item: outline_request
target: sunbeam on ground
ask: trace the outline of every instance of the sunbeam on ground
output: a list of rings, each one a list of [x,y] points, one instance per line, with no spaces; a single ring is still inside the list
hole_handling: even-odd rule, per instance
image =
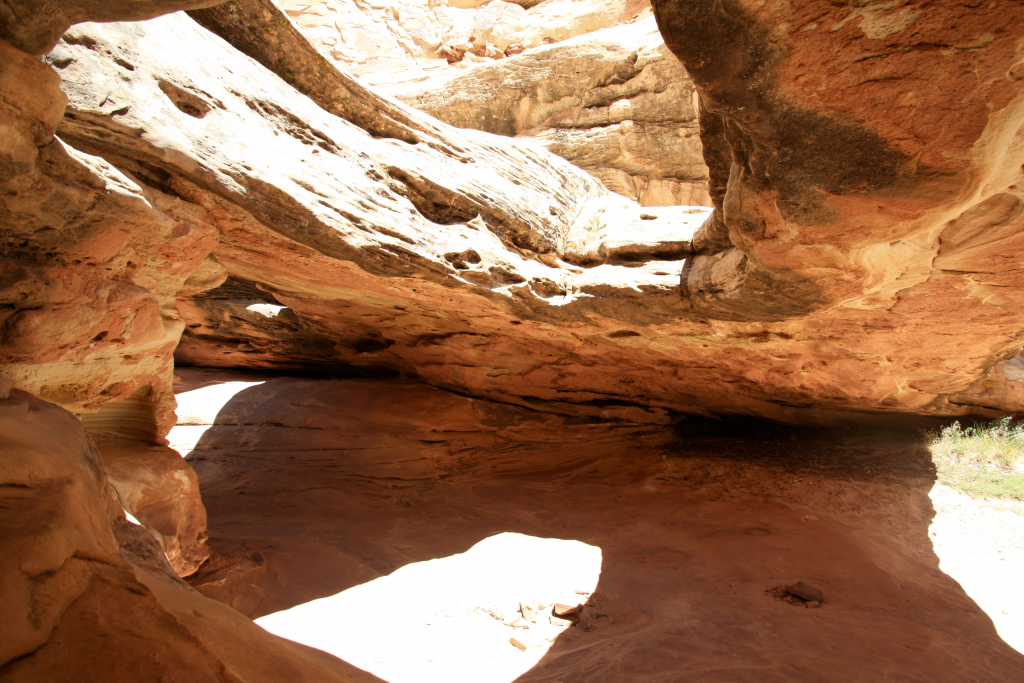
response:
[[[393,683],[418,683],[435,682],[511,683],[541,660],[559,634],[572,623],[574,614],[562,619],[554,614],[560,604],[571,608],[584,603],[597,588],[602,556],[600,548],[575,541],[503,533],[483,540],[461,555],[410,564],[389,575],[345,591],[257,619],[258,624],[276,635],[324,650]]]
[[[247,388],[263,384],[263,381],[228,381],[176,394],[178,423],[171,430],[167,437],[171,448],[175,449],[184,457],[190,453],[211,425],[219,411],[237,394]]]

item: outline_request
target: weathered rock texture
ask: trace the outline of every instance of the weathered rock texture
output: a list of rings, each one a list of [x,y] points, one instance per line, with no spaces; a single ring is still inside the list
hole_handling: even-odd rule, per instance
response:
[[[708,172],[702,157],[691,83],[684,69],[663,44],[646,2],[589,2],[553,0],[515,4],[497,1],[446,5],[367,4],[331,1],[311,4],[279,3],[324,55],[381,90],[452,125],[530,139],[597,176],[609,189],[648,206],[679,205],[711,205],[707,189]]]
[[[198,594],[173,573],[155,539],[141,527],[126,521],[105,473],[103,459],[73,414],[21,391],[0,394],[0,525],[0,595],[4,616],[0,621],[0,679],[6,682],[163,681],[170,683],[316,681],[367,683],[380,680],[333,657],[268,634],[234,610]]]
[[[914,309],[914,318],[958,319],[957,332],[984,324],[969,311],[986,310],[987,321],[1003,320],[1014,338],[1024,327],[1016,316],[1023,279],[1018,254],[1024,221],[1024,128],[1023,6],[1016,2],[995,2],[973,8],[954,1],[835,3],[824,0],[784,6],[745,0],[654,0],[655,13],[667,44],[686,66],[700,94],[702,136],[716,211],[695,240],[700,252],[685,268],[685,293],[698,314],[715,319],[743,321],[783,320],[828,311],[895,321]],[[911,388],[936,385],[917,378],[906,383]]]
[[[502,327],[515,328],[509,312],[581,320],[585,311],[604,308],[634,317],[621,302],[646,292],[670,309],[679,305],[676,286],[679,259],[688,253],[688,238],[702,216],[676,209],[648,215],[574,167],[529,145],[469,131],[460,132],[371,94],[338,72],[321,73],[318,55],[291,50],[287,76],[325,105],[371,128],[372,135],[325,111],[181,15],[141,25],[78,27],[49,58],[60,66],[72,103],[60,132],[77,146],[106,156],[150,182],[187,200],[190,220],[221,228],[223,249],[213,258],[252,291],[297,289],[284,283],[293,278],[326,290],[289,309],[303,319],[292,345],[316,349],[317,359],[337,367],[393,344],[368,318],[358,325],[338,320],[347,331],[341,334],[324,300],[395,299],[381,312],[398,313],[408,294],[425,296],[422,303],[409,305],[409,316],[423,315],[421,323],[402,322],[413,349],[423,338],[442,339],[452,329],[431,322],[458,297],[467,304],[464,321],[485,310]],[[244,34],[253,23],[232,20],[236,6],[225,6],[221,26]],[[161,45],[145,60],[137,59],[134,45],[144,39]],[[102,114],[101,107],[119,99],[133,104],[113,118]],[[249,52],[271,63],[273,41],[264,46],[249,42]],[[229,63],[236,79],[253,84],[243,96],[224,77]],[[306,355],[289,351],[287,361],[275,352],[266,360],[308,365]],[[273,326],[289,320],[249,313]],[[243,364],[234,345],[227,362]],[[104,82],[111,67],[122,75]],[[219,7],[199,19],[218,18]],[[265,276],[276,270],[285,280]]]
[[[0,559],[6,604],[0,674],[10,680],[369,680],[341,663],[262,634],[237,613],[188,591],[164,562],[157,539],[119,521],[122,505],[153,526],[178,572],[190,573],[204,558],[202,513],[189,468],[155,446],[173,423],[172,351],[184,362],[326,374],[405,375],[385,385],[356,381],[271,385],[284,407],[261,413],[243,405],[224,440],[214,429],[193,458],[218,520],[249,513],[239,499],[264,509],[284,458],[296,458],[284,501],[354,510],[356,523],[383,524],[369,509],[405,512],[379,481],[429,492],[408,496],[410,529],[393,537],[415,549],[369,547],[333,554],[304,535],[301,549],[342,562],[329,587],[317,563],[305,563],[318,579],[275,587],[264,562],[301,571],[291,549],[279,560],[245,544],[277,533],[295,543],[294,525],[212,535],[214,556],[193,575],[201,588],[252,614],[462,542],[452,529],[508,530],[509,507],[478,524],[463,516],[502,500],[503,480],[487,490],[484,475],[513,474],[527,503],[541,480],[562,500],[552,511],[512,510],[522,532],[547,533],[589,519],[593,541],[657,566],[662,549],[628,550],[638,536],[684,521],[697,558],[737,529],[694,523],[706,511],[696,502],[618,529],[617,489],[647,497],[677,474],[663,449],[676,413],[756,415],[794,422],[858,421],[865,414],[987,414],[1016,407],[992,368],[1018,354],[1024,341],[1021,174],[1024,157],[1020,4],[964,9],[952,3],[847,6],[817,1],[770,11],[745,2],[661,4],[659,24],[695,79],[715,211],[639,207],[532,142],[449,127],[336,71],[269,0],[246,0],[135,24],[79,24],[41,62],[37,57],[72,20],[140,17],[196,3],[182,2],[72,3],[53,13],[24,14],[25,3],[1,4],[5,42],[0,42],[0,266],[0,358],[17,391],[0,375],[5,512]],[[861,680],[893,675],[1016,680],[1020,670],[967,600],[939,577],[919,536],[803,526],[804,515],[784,509],[775,516],[779,547],[740,546],[744,598],[726,607],[736,625],[751,612],[789,634],[782,649],[774,638],[742,661],[793,680],[835,671],[826,648],[860,641]],[[642,627],[668,590],[686,590],[668,632],[695,632],[691,619],[727,609],[706,600],[722,573],[695,573],[692,582],[652,575],[654,594],[634,591],[621,564],[611,571],[613,639],[636,653],[658,641]],[[843,608],[816,622],[780,618],[751,594],[769,587],[747,574],[755,556],[764,576],[818,583]],[[753,626],[684,648],[674,639],[659,650],[686,671],[701,663],[678,657],[764,636]],[[760,508],[731,501],[706,512],[758,537]],[[282,433],[311,425],[308,450],[281,449]],[[913,499],[893,507],[892,522],[926,523]],[[367,486],[359,499],[323,486],[335,475]],[[444,526],[415,508],[441,490]],[[111,474],[74,416],[42,398],[79,414],[101,441]],[[218,452],[265,453],[267,471]],[[604,675],[621,661],[599,657],[580,676]],[[537,670],[535,679],[557,680],[560,670]]]
[[[371,92],[329,66],[287,23],[271,20],[275,7],[251,0],[197,13],[199,19],[285,78],[279,79],[181,15],[138,25],[83,26],[73,30],[49,60],[60,68],[72,103],[59,129],[64,139],[123,168],[141,183],[160,189],[173,220],[220,234],[212,258],[234,278],[223,285],[249,303],[223,293],[182,305],[190,330],[179,352],[180,361],[224,366],[279,367],[336,372],[397,372],[474,394],[577,414],[616,414],[660,422],[669,411],[755,414],[785,420],[829,421],[837,410],[959,414],[973,409],[947,399],[962,394],[1020,347],[1019,269],[1002,264],[1018,229],[1009,204],[1005,232],[967,239],[985,226],[966,217],[952,225],[964,240],[942,242],[952,260],[919,277],[918,241],[886,243],[849,256],[890,274],[907,267],[907,276],[867,298],[794,318],[793,288],[766,288],[743,322],[717,320],[708,312],[731,294],[704,295],[690,286],[696,276],[743,280],[755,262],[736,248],[686,261],[686,297],[677,284],[696,215],[658,208],[652,221],[579,170],[523,142],[453,129]],[[853,231],[800,251],[802,268],[856,248],[861,233]],[[854,286],[864,269],[852,269],[823,287]],[[954,329],[946,321],[951,313],[963,322]]]
[[[649,7],[648,0],[450,0],[426,3],[415,0],[376,2],[372,0],[315,0],[311,2],[280,0],[279,4],[325,56],[366,82],[375,85],[387,85],[465,69],[516,54],[530,48],[558,42],[630,20]]]
[[[635,22],[602,30],[549,46],[535,48],[512,58],[478,66],[461,73],[450,73],[419,82],[380,86],[389,94],[452,125],[530,139],[591,173],[613,191],[636,200],[645,206],[684,205],[709,205],[707,168],[703,161],[692,82],[677,59],[665,48],[652,16]]]
[[[124,421],[132,435],[153,437],[173,425],[173,396],[170,390],[171,355],[184,325],[175,307],[175,296],[180,290],[218,284],[216,277],[204,284],[204,260],[216,241],[215,229],[169,216],[181,201],[143,187],[103,159],[72,149],[53,135],[67,104],[56,73],[37,59],[0,42],[3,99],[0,111],[5,131],[0,218],[3,238],[0,322],[0,361],[19,387],[80,413],[95,410],[107,402],[130,400],[146,408]]]
[[[813,222],[791,237],[767,238],[713,253],[715,218],[698,243],[704,253],[688,262],[691,229],[703,216],[658,208],[653,220],[582,172],[527,143],[451,128],[369,91],[329,66],[268,2],[248,0],[197,13],[197,18],[282,77],[278,77],[181,14],[147,23],[77,26],[49,57],[72,102],[62,121],[55,79],[29,56],[4,62],[28,75],[12,76],[11,97],[34,92],[25,83],[40,83],[51,93],[47,109],[6,109],[24,135],[27,165],[16,166],[19,189],[4,200],[28,207],[8,221],[12,285],[6,286],[5,357],[16,384],[82,412],[125,398],[149,404],[155,433],[166,432],[171,348],[182,325],[170,295],[178,292],[190,330],[179,359],[213,365],[403,374],[482,396],[570,413],[663,421],[669,411],[754,414],[787,420],[828,421],[840,410],[959,414],[973,409],[956,402],[1021,345],[1020,269],[1013,259],[1020,203],[1010,185],[947,226],[949,212],[916,193],[917,220],[933,227],[901,240],[867,245],[878,233]],[[66,148],[50,135],[59,121],[61,140],[79,150],[59,164],[94,164],[87,188],[126,188],[60,204],[63,223],[40,208],[49,194],[77,187],[39,160]],[[797,272],[818,274],[814,292],[870,291],[865,297],[830,302],[791,280],[760,280],[761,247],[771,254],[800,254]],[[985,49],[914,57],[926,60],[996,59],[1007,88],[1017,88],[1006,33],[1018,24],[1001,22],[999,36]],[[100,254],[75,231],[55,228],[77,222],[125,239]],[[978,149],[978,164],[1004,164],[1021,150],[1011,144]],[[228,274],[227,291],[244,293],[245,306],[220,290],[203,299],[188,295],[217,285]],[[726,200],[747,187],[737,179],[716,217],[753,204]],[[836,155],[821,148],[809,157],[825,169]],[[990,187],[1020,176],[1020,166],[992,177]],[[1013,137],[1011,110],[993,117]],[[847,202],[878,196],[867,194],[833,195]],[[83,220],[103,208],[105,219]],[[828,215],[855,217],[853,208]]]
[[[416,562],[462,553],[483,539],[505,532],[582,541],[601,550],[600,578],[577,627],[566,629],[545,657],[521,681],[757,680],[774,682],[908,680],[999,683],[1024,676],[1024,658],[999,639],[989,620],[939,568],[929,540],[931,465],[913,435],[860,431],[833,433],[734,424],[720,430],[682,423],[677,429],[569,419],[468,398],[407,381],[335,380],[225,376],[199,369],[183,372],[183,389],[236,379],[265,380],[240,392],[207,420],[212,425],[189,457],[198,472],[212,519],[211,544],[220,555],[190,580],[200,591],[256,616],[336,593]],[[806,581],[825,593],[822,609],[794,606],[768,596],[766,590]],[[394,624],[385,637],[406,633],[402,607],[385,595],[376,607]],[[340,631],[361,629],[370,619],[338,613],[329,623]],[[511,650],[511,629],[497,645]],[[537,559],[557,567],[560,557],[554,555]]]
[[[160,543],[172,567],[179,576],[189,576],[208,558],[209,552],[205,545],[207,518],[195,473],[178,452],[167,447],[141,441],[101,437],[96,440],[110,481],[122,507],[150,530]]]

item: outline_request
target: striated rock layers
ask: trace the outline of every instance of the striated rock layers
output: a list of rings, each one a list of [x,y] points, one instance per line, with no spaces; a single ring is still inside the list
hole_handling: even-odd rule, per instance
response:
[[[458,72],[523,52],[528,49],[559,42],[628,21],[650,7],[648,0],[443,0],[421,3],[416,0],[390,0],[383,2],[368,0],[280,0],[276,4],[288,14],[322,54],[365,82],[377,86],[385,86],[449,72]]]
[[[245,554],[245,540],[207,560],[205,513],[196,488],[241,496],[244,477],[221,476],[240,461],[208,459],[212,435],[195,450],[198,474],[159,444],[173,423],[172,354],[183,364],[399,379],[274,384],[286,408],[276,421],[239,410],[235,445],[276,445],[282,427],[306,427],[346,389],[348,401],[392,415],[371,450],[346,461],[335,445],[301,452],[304,459],[326,454],[328,470],[439,481],[459,469],[479,476],[493,446],[521,479],[558,481],[552,462],[573,470],[587,447],[615,471],[608,481],[569,480],[604,491],[598,507],[608,515],[615,487],[659,487],[659,478],[633,477],[629,456],[674,439],[678,413],[751,415],[818,424],[908,414],[940,416],[1018,411],[1019,364],[1006,363],[1024,344],[1024,279],[1020,259],[1024,149],[1023,8],[1013,2],[963,10],[953,3],[757,5],[740,1],[659,3],[658,25],[693,77],[714,208],[642,208],[531,141],[454,128],[366,87],[330,65],[270,0],[245,0],[139,23],[79,24],[54,40],[75,20],[138,19],[203,2],[75,2],[29,11],[27,3],[7,0],[0,25],[0,411],[4,508],[0,569],[10,618],[3,621],[1,673],[6,680],[372,681],[336,659],[268,636],[235,612],[190,591],[177,574],[253,614],[298,592],[237,597],[240,574],[267,581],[259,550]],[[854,534],[822,568],[862,567],[876,618],[886,618],[908,589],[927,617],[891,624],[916,629],[904,647],[932,648],[941,633],[974,628],[969,664],[998,649],[981,623],[959,620],[963,597],[930,603],[933,564]],[[656,65],[631,78],[586,86],[637,100],[678,88]],[[530,93],[519,101],[553,139],[571,140],[570,109],[542,115]],[[784,538],[814,551],[799,514],[786,512]],[[561,439],[534,472],[518,446]],[[870,622],[863,635],[880,661],[899,658]],[[653,108],[691,132],[692,111],[659,100]],[[964,672],[958,656],[923,649],[933,670]],[[778,663],[805,678],[824,669],[794,653]],[[597,99],[595,117],[624,129],[615,103]],[[796,573],[785,544],[771,576]],[[723,507],[713,513],[752,521],[758,513]],[[433,446],[436,428],[457,434],[454,445]],[[315,491],[325,477],[319,461],[306,472]],[[1003,650],[992,679],[1017,666]],[[857,613],[832,622],[837,643]],[[121,508],[134,513],[154,534],[121,520]],[[862,558],[876,551],[890,563],[884,572]],[[822,630],[802,621],[795,636],[811,638]],[[551,526],[524,523],[521,530],[552,533]],[[411,443],[415,457],[388,460]],[[658,450],[649,471],[672,454]]]
[[[707,189],[708,172],[702,158],[692,84],[681,64],[664,45],[646,2],[545,0],[538,3],[509,4],[500,0],[432,5],[392,3],[379,5],[332,0],[315,3],[279,3],[322,54],[375,87],[452,125],[531,139],[598,177],[609,189],[647,205],[711,205]]]
[[[716,213],[691,244],[690,235],[705,216],[678,208],[643,209],[608,192],[589,175],[528,143],[452,128],[370,91],[331,67],[267,1],[246,0],[194,13],[197,20],[225,37],[227,43],[182,14],[141,24],[83,25],[72,29],[48,60],[60,74],[71,104],[59,120],[59,94],[26,150],[45,155],[68,144],[128,190],[101,193],[104,202],[134,200],[142,216],[130,231],[122,223],[133,215],[119,207],[108,220],[141,245],[138,260],[119,247],[83,260],[78,233],[19,218],[17,250],[4,330],[36,330],[33,345],[15,354],[28,333],[6,333],[4,351],[17,385],[82,411],[127,398],[152,407],[157,434],[170,384],[170,351],[184,322],[179,361],[207,365],[380,375],[398,373],[475,395],[571,414],[659,422],[672,412],[745,414],[817,423],[846,418],[833,411],[898,411],[942,415],[970,412],[970,388],[1022,345],[1021,270],[1013,255],[1021,216],[1014,183],[1021,173],[1013,107],[993,104],[992,125],[1007,135],[1004,145],[976,148],[979,167],[1005,169],[984,187],[1003,188],[961,216],[913,191],[898,210],[916,219],[885,224],[886,243],[862,225],[811,220],[817,215],[859,220],[855,208],[804,213],[800,231],[743,233],[734,221],[753,210],[743,158],[720,146],[705,147],[708,159],[731,159],[729,183],[717,161]],[[875,178],[866,156],[808,147],[806,136],[750,149],[775,163],[798,148],[821,169],[860,169],[857,177]],[[977,51],[929,52],[917,60],[974,60],[1017,90],[1008,24],[999,23],[999,37]],[[827,196],[806,167],[789,164],[782,175],[826,202],[873,202],[863,221],[897,208],[865,189]],[[134,321],[105,334],[90,323],[107,310]],[[131,282],[138,297],[135,309],[107,293]],[[789,269],[767,270],[775,257],[800,257]],[[61,306],[83,311],[81,324],[52,312]],[[79,281],[45,276],[46,270],[84,274]],[[701,135],[714,137],[715,119],[707,114]],[[920,172],[922,184],[953,177]],[[870,60],[849,64],[849,72],[869,68]],[[961,138],[935,139],[931,150]],[[45,135],[57,125],[62,143]],[[900,229],[932,226],[900,237]],[[178,310],[165,303],[177,290]],[[181,255],[164,261],[159,248]]]
[[[512,58],[477,66],[464,72],[450,73],[423,81],[380,86],[389,94],[452,125],[532,140],[591,173],[613,191],[636,200],[645,206],[710,205],[707,168],[703,161],[692,82],[681,65],[663,44],[652,16],[635,22],[602,30],[545,47],[534,48]]]

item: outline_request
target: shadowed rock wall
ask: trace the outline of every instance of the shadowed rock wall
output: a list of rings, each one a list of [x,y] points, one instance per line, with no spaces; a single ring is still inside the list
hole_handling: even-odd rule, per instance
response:
[[[5,617],[0,621],[0,678],[6,683],[108,681],[165,681],[169,683],[194,683],[307,681],[347,683],[373,683],[379,679],[326,654],[272,636],[233,609],[200,595],[175,575],[156,539],[143,527],[127,522],[107,477],[103,459],[75,416],[59,407],[19,391],[0,387],[0,524],[0,593]]]
[[[807,2],[785,7],[741,0],[657,1],[654,9],[667,45],[687,67],[699,94],[702,136],[716,211],[695,239],[699,254],[687,264],[684,292],[700,315],[723,320],[781,320],[839,308],[890,314],[907,301],[922,295],[935,299],[935,318],[961,308],[937,294],[956,290],[963,305],[1015,309],[1016,302],[1000,293],[1021,288],[1018,240],[1022,225],[1022,164],[1024,160],[1024,113],[1021,3],[1000,1],[972,8],[957,2]]]

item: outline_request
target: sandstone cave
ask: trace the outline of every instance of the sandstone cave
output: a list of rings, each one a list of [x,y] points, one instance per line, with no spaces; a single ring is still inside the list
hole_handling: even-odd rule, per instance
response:
[[[1024,498],[997,502],[947,485],[925,435],[975,433],[960,425],[993,423],[1024,437],[1024,246],[1024,2],[1001,0],[0,0],[0,680],[4,683],[413,683],[1024,682]]]

